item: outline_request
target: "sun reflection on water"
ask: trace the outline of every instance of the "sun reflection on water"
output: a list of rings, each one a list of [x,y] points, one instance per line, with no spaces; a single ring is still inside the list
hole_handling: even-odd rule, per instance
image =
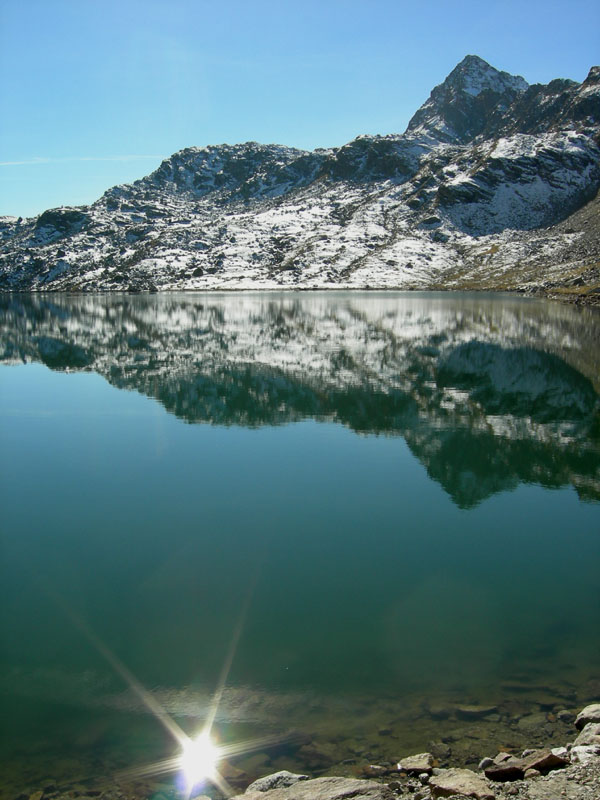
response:
[[[183,751],[179,759],[188,791],[201,782],[207,780],[214,783],[217,779],[217,765],[221,755],[219,748],[212,742],[208,731],[203,731],[199,736],[186,742],[183,747]]]

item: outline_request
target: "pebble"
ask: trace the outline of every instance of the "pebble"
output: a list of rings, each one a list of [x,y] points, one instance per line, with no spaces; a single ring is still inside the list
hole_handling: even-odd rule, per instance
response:
[[[530,768],[524,771],[524,778],[526,779],[530,779],[534,777],[537,777],[541,775],[541,773],[538,769]]]

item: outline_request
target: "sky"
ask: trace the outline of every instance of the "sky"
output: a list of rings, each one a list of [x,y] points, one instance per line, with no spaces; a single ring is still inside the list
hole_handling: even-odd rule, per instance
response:
[[[185,147],[251,141],[285,144],[307,149],[342,145],[361,134],[401,133],[418,107],[466,54],[477,54],[497,68],[521,75],[530,83],[547,82],[559,76],[583,81],[592,65],[600,63],[600,3],[596,0],[411,0],[33,0],[0,0],[0,214],[31,216],[51,207],[91,203],[112,185],[134,181],[155,169],[162,159]]]

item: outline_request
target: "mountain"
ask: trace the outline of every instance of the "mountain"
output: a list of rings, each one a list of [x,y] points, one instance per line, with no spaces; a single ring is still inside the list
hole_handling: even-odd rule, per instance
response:
[[[257,427],[314,418],[342,424],[360,433],[402,437],[433,480],[439,482],[458,506],[468,508],[501,491],[529,482],[555,488],[571,484],[582,499],[600,500],[600,356],[597,346],[599,323],[595,310],[513,299],[501,304],[478,297],[455,299],[447,295],[347,294],[258,292],[234,294],[88,295],[5,295],[0,298],[0,365],[37,361],[57,371],[95,371],[116,387],[154,397],[167,411],[188,422]]]
[[[560,79],[530,87],[523,78],[499,71],[477,56],[467,56],[431,94],[401,135],[361,136],[342,147],[309,152],[278,145],[245,144],[187,148],[166,159],[155,172],[133,184],[113,187],[91,206],[51,209],[32,219],[0,218],[0,286],[1,290],[165,290],[184,289],[377,287],[382,288],[514,289],[600,303],[600,67],[593,67],[583,83]]]

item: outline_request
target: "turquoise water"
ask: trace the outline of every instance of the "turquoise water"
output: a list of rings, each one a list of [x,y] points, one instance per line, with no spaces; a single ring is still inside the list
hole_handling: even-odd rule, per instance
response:
[[[116,657],[189,732],[200,723],[238,632],[217,720],[223,738],[302,731],[331,755],[313,773],[348,759],[346,738],[374,757],[428,744],[434,725],[458,726],[451,707],[467,703],[495,705],[490,724],[509,725],[511,715],[571,708],[594,694],[599,686],[600,412],[598,361],[600,315],[540,302],[498,297],[341,293],[337,294],[66,297],[6,296],[0,307],[0,477],[2,488],[1,655],[4,695],[3,752],[17,785],[54,772],[105,776],[169,749],[164,733],[115,668]],[[268,753],[254,773],[287,764],[311,770],[299,750]],[[451,708],[446,723],[431,722],[438,705]],[[392,725],[394,742],[376,737],[378,729]]]

